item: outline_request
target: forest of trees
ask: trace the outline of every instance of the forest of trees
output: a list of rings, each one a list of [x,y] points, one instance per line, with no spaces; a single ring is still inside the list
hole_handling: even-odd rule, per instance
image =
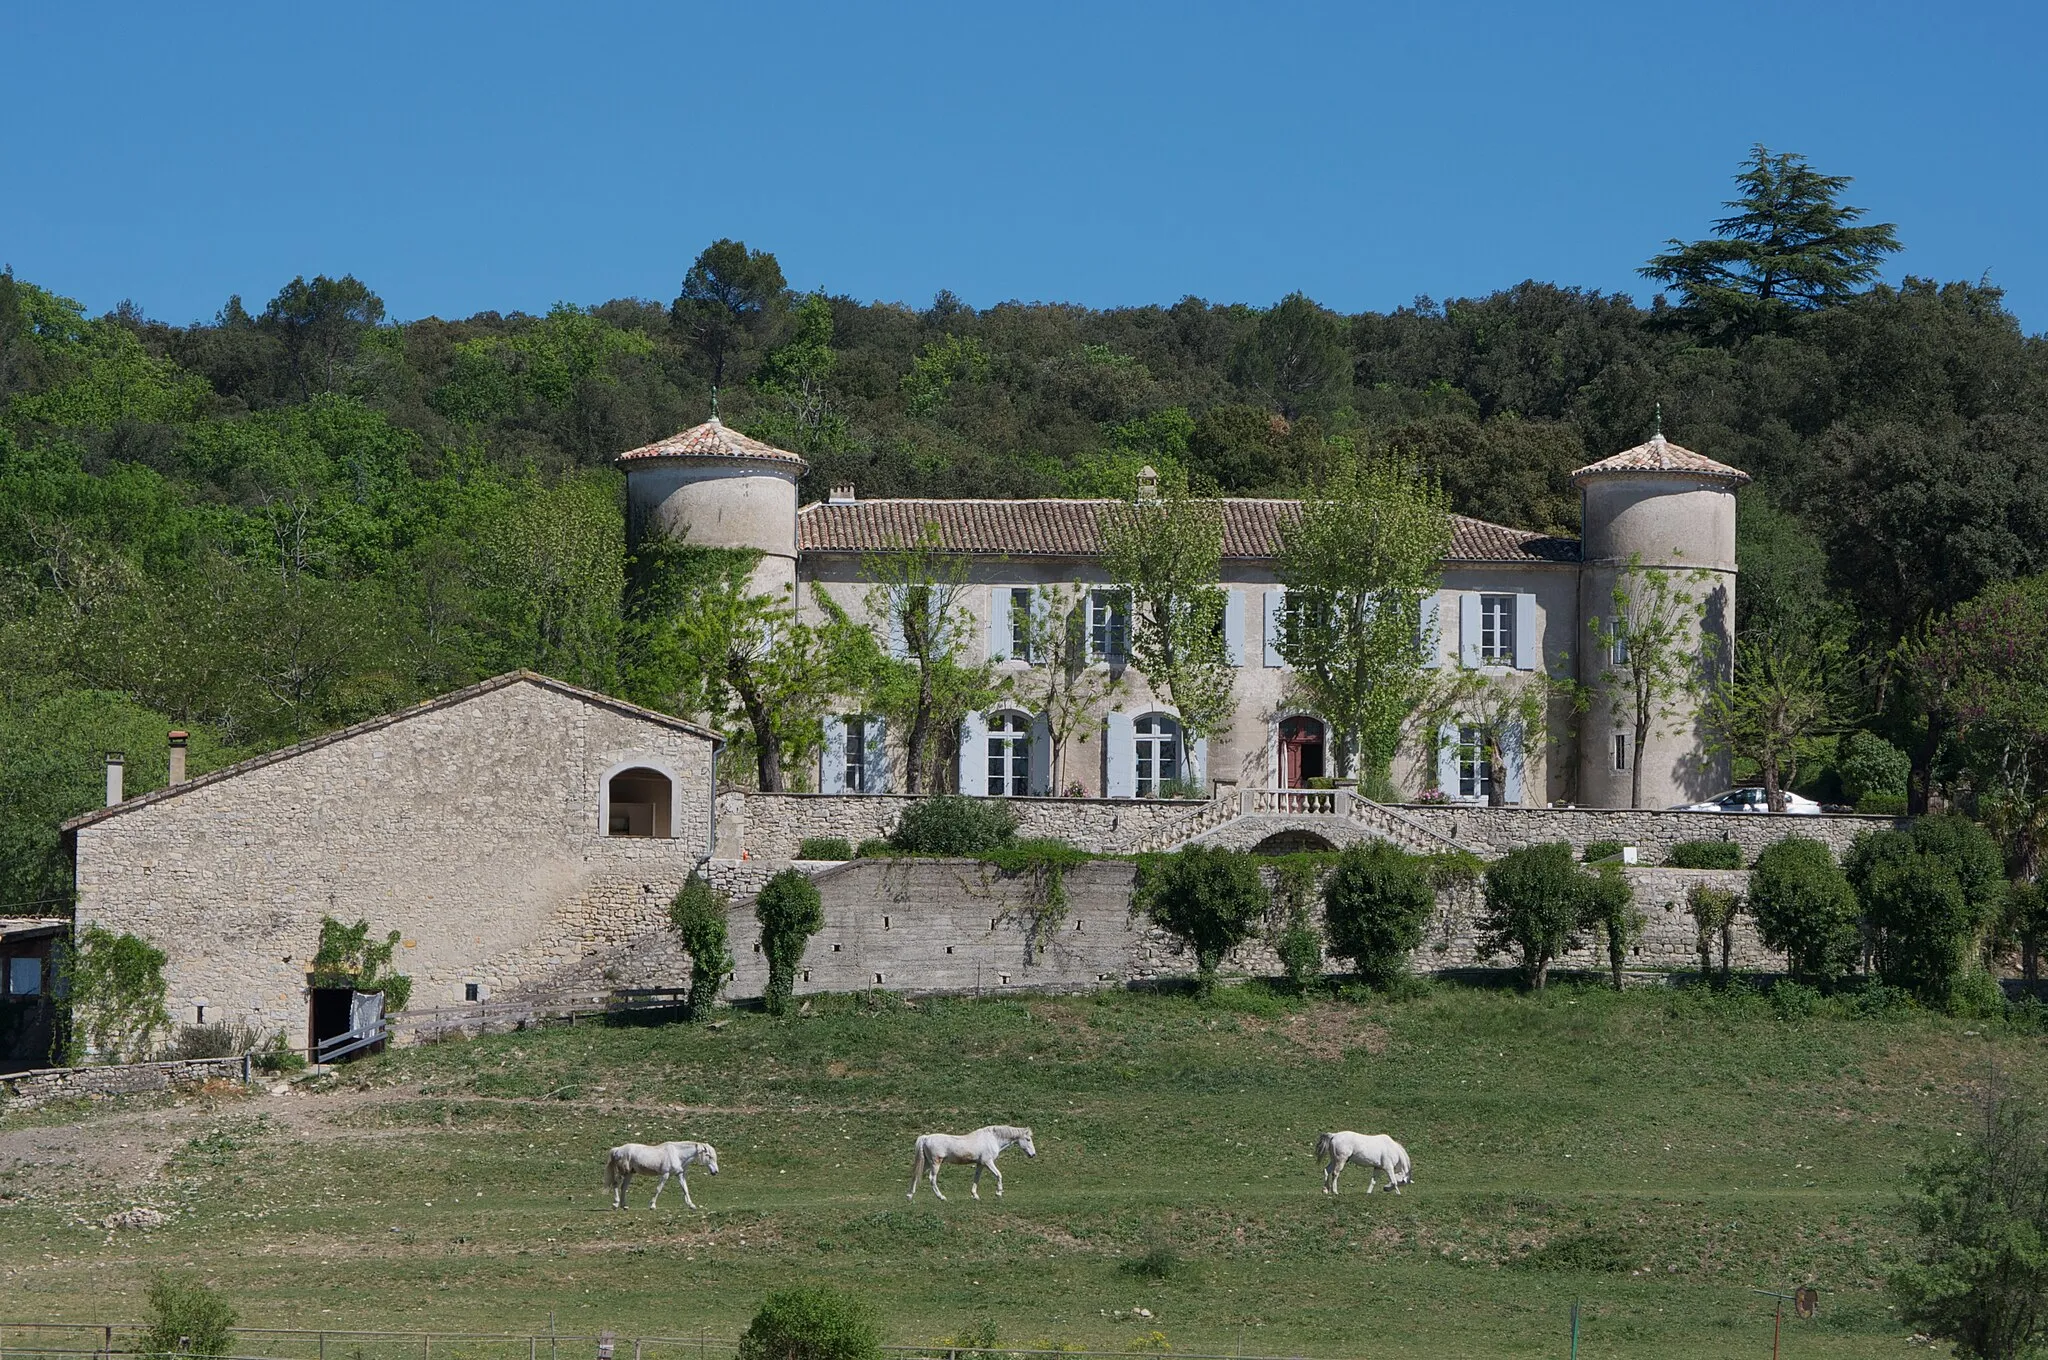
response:
[[[69,878],[55,826],[96,803],[104,749],[129,752],[131,791],[162,782],[166,727],[190,727],[197,771],[521,665],[634,698],[640,623],[631,615],[617,454],[710,416],[807,457],[806,499],[841,481],[869,496],[1129,495],[1140,462],[1183,476],[1198,493],[1292,494],[1312,485],[1340,450],[1407,454],[1439,477],[1455,511],[1568,535],[1578,526],[1570,469],[1644,440],[1658,408],[1671,439],[1752,473],[1741,510],[1741,643],[1810,677],[1825,699],[1801,740],[1800,786],[1833,779],[1835,734],[1868,729],[1912,756],[1917,800],[1986,796],[2013,754],[1973,755],[1970,712],[1927,690],[1927,666],[1901,664],[1987,589],[2048,570],[2048,352],[1985,282],[1875,279],[1897,240],[1841,202],[1847,183],[1760,148],[1739,177],[1733,215],[1644,265],[1668,296],[1655,304],[1532,280],[1490,295],[1345,316],[1296,293],[1262,308],[1197,299],[1118,310],[1013,301],[978,310],[943,292],[924,307],[791,292],[771,252],[724,240],[679,263],[678,297],[392,323],[370,280],[295,277],[258,308],[229,297],[213,322],[171,326],[124,305],[99,318],[28,279],[0,276],[0,912],[63,906]]]

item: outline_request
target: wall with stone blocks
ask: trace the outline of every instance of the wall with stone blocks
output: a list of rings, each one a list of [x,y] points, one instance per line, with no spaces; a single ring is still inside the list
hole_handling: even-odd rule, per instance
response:
[[[918,799],[897,795],[765,794],[730,790],[718,798],[718,857],[738,859],[743,849],[751,858],[786,859],[794,857],[803,838],[841,836],[856,846],[863,839],[888,836],[906,808]],[[1021,837],[1059,839],[1096,853],[1129,853],[1179,826],[1193,827],[1211,806],[1205,802],[1116,799],[1047,799],[1012,799]]]
[[[26,1110],[57,1099],[100,1097],[151,1092],[196,1085],[212,1080],[229,1080],[246,1083],[249,1077],[249,1061],[244,1057],[33,1070],[0,1077],[0,1110]]]
[[[1696,840],[1732,840],[1743,847],[1745,864],[1767,845],[1792,835],[1821,840],[1830,846],[1838,859],[1860,833],[1874,829],[1892,829],[1908,825],[1909,819],[1866,815],[1721,814],[1629,809],[1551,808],[1495,808],[1465,805],[1403,805],[1400,810],[1429,828],[1491,858],[1525,846],[1564,840],[1580,851],[1590,842],[1611,840],[1638,846],[1641,864],[1660,865],[1673,844]]]

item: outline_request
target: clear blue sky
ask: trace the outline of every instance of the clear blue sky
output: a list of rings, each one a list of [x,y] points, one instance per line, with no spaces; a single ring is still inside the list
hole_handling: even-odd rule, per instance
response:
[[[7,84],[0,157],[0,263],[99,312],[126,297],[171,322],[210,317],[232,292],[256,309],[296,273],[356,273],[402,318],[673,295],[695,252],[722,235],[775,251],[793,286],[922,304],[947,287],[978,307],[1011,298],[1117,305],[1200,297],[1265,305],[1296,288],[1345,311],[1489,291],[1528,278],[1648,294],[1632,271],[1670,236],[1703,236],[1751,143],[1804,153],[1823,171],[1857,177],[1849,200],[1896,224],[1907,248],[1890,272],[2000,283],[2029,331],[2048,330],[2048,7],[2015,3],[1110,5],[438,4],[142,4],[0,0]]]

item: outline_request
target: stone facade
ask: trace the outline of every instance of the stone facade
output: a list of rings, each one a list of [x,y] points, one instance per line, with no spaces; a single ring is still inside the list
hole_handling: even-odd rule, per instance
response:
[[[718,800],[718,850],[720,858],[793,859],[805,838],[842,837],[855,846],[865,839],[890,835],[907,807],[919,800],[903,795],[768,794],[737,790],[721,793]],[[1177,828],[1196,829],[1212,809],[1208,802],[1130,799],[1047,799],[1012,799],[1020,837],[1059,839],[1097,854],[1130,853],[1174,837]]]
[[[1567,840],[1578,851],[1594,841],[1617,841],[1637,847],[1642,865],[1661,865],[1673,845],[1684,841],[1731,840],[1742,847],[1745,865],[1765,846],[1794,835],[1827,843],[1839,860],[1856,837],[1866,831],[1901,828],[1908,819],[1887,816],[1699,813],[1642,809],[1554,808],[1500,808],[1457,806],[1404,805],[1401,810],[1414,820],[1488,858],[1531,845]]]

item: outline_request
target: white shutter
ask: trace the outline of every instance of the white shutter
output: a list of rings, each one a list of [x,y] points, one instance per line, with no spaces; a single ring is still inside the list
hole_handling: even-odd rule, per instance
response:
[[[1050,796],[1056,792],[1052,787],[1052,734],[1048,717],[1042,713],[1033,717],[1030,730],[1029,763],[1029,792],[1035,796]]]
[[[1454,720],[1442,723],[1438,732],[1437,777],[1439,790],[1453,799],[1459,796],[1459,726]]]
[[[1459,592],[1458,599],[1460,665],[1468,670],[1480,667],[1481,619],[1481,597],[1479,592]]]
[[[1208,755],[1208,742],[1206,737],[1199,737],[1187,744],[1187,757],[1184,777],[1187,782],[1207,788]]]
[[[1284,666],[1284,661],[1278,645],[1285,606],[1286,589],[1282,587],[1269,589],[1264,592],[1264,663],[1266,667],[1273,668]]]
[[[1244,591],[1235,588],[1227,590],[1225,598],[1224,627],[1225,644],[1228,663],[1234,667],[1242,667],[1245,663],[1245,646]]]
[[[978,712],[969,712],[962,721],[958,771],[959,793],[971,796],[985,796],[987,792],[988,748],[987,725],[985,714]]]
[[[1136,791],[1134,718],[1118,711],[1106,714],[1104,739],[1105,797],[1126,798],[1134,797]]]
[[[871,717],[865,720],[865,767],[866,789],[868,793],[879,794],[891,792],[890,775],[891,771],[886,722],[880,718]]]
[[[1504,802],[1509,806],[1521,806],[1523,794],[1523,779],[1526,762],[1524,748],[1524,731],[1518,723],[1502,730],[1499,736],[1504,769],[1502,770]]]
[[[1521,592],[1515,596],[1515,665],[1517,669],[1530,670],[1537,668],[1540,651],[1537,641],[1537,621],[1536,598],[1533,593]]]
[[[989,589],[988,661],[995,662],[1011,659],[1012,630],[1011,619],[1012,587],[999,585]]]
[[[823,720],[823,741],[819,785],[819,792],[829,794],[845,793],[846,752],[847,732],[845,719],[837,715],[827,715]]]
[[[1422,667],[1432,669],[1441,667],[1443,642],[1440,617],[1440,600],[1437,592],[1431,592],[1422,597],[1418,631],[1418,643],[1422,650]]]

